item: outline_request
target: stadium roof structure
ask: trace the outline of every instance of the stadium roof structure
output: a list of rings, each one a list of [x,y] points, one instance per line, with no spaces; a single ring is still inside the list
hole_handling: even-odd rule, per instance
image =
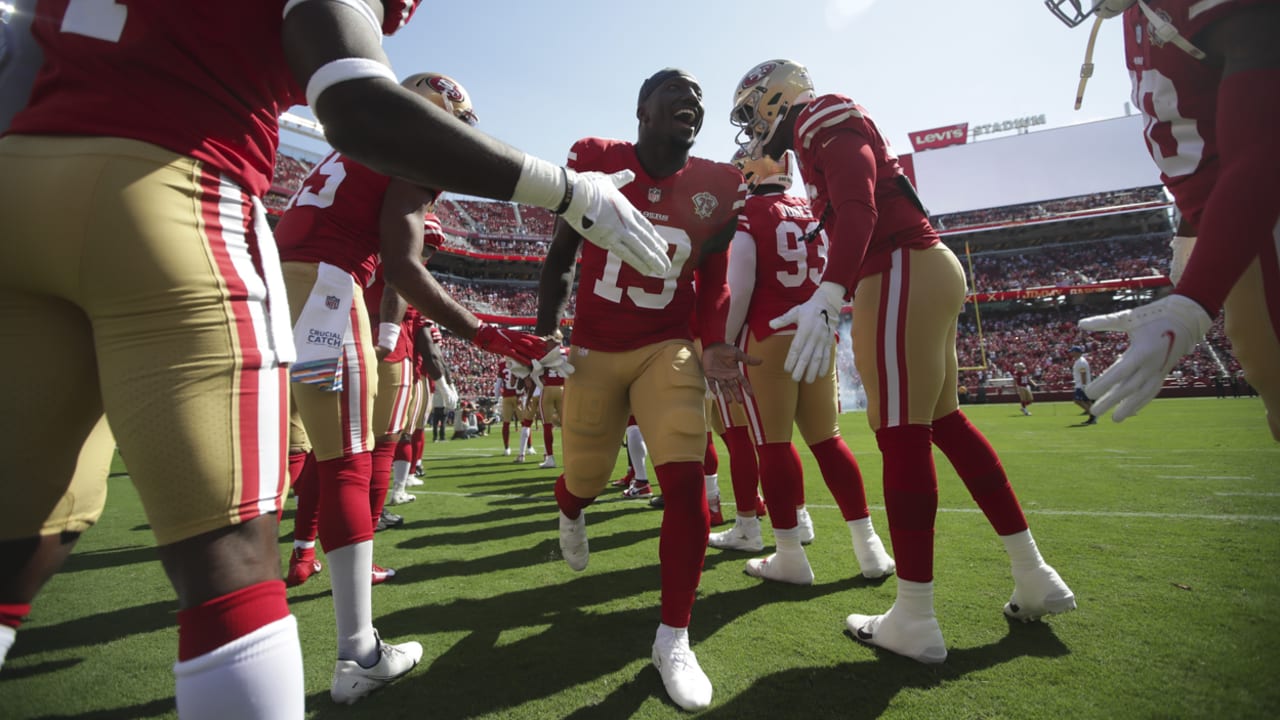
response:
[[[1117,118],[1008,136],[919,152],[903,157],[923,201],[933,215],[995,208],[1161,185],[1158,171],[1147,152],[1141,115],[1131,115]]]

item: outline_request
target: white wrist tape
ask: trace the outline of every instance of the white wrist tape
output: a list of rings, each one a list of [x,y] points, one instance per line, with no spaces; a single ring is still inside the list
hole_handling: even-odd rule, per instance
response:
[[[339,4],[347,6],[361,14],[370,25],[380,39],[382,36],[382,29],[380,23],[370,7],[366,3],[361,0],[331,0]],[[283,9],[282,14],[282,18],[287,17],[290,12],[298,6],[308,0],[288,0]]]
[[[401,325],[396,323],[381,322],[378,328],[378,346],[391,351],[395,349],[401,332]]]
[[[566,195],[566,174],[561,167],[531,155],[526,154],[523,160],[521,173],[512,196],[511,200],[518,203],[555,210],[559,208]]]
[[[375,60],[351,57],[332,61],[317,69],[308,82],[306,92],[307,104],[314,108],[320,95],[332,85],[351,80],[371,78],[385,78],[398,85],[399,82],[391,68]]]

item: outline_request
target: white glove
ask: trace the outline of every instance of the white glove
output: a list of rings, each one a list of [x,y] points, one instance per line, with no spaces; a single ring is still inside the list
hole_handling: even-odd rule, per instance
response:
[[[1104,373],[1086,386],[1085,393],[1096,401],[1090,410],[1098,417],[1114,406],[1113,421],[1120,422],[1135,414],[1157,395],[1165,378],[1179,359],[1191,351],[1204,337],[1213,321],[1198,303],[1183,295],[1173,294],[1162,299],[1135,309],[1082,319],[1078,324],[1081,329],[1089,332],[1110,331],[1126,332],[1129,337],[1129,349]]]
[[[442,378],[439,382],[444,386],[446,409],[451,410],[457,407],[459,398],[457,391]]]
[[[808,301],[771,320],[769,325],[776,330],[795,323],[797,328],[784,364],[784,369],[790,373],[795,381],[811,382],[827,373],[830,366],[830,355],[846,289],[842,285],[832,282],[822,282]]]
[[[667,255],[667,243],[644,216],[618,190],[634,180],[636,174],[628,169],[608,175],[598,172],[577,173],[567,170],[567,178],[572,194],[569,204],[561,216],[588,241],[616,255],[624,262],[644,275],[662,277],[671,269],[671,262]]]
[[[1176,236],[1170,240],[1170,246],[1172,250],[1171,265],[1169,275],[1171,282],[1175,285],[1179,282],[1195,244],[1196,237]]]

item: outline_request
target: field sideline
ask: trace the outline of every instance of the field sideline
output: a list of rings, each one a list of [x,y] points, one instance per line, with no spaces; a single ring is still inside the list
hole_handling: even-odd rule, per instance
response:
[[[715,690],[706,718],[1264,718],[1280,716],[1280,633],[1273,618],[1280,607],[1280,447],[1267,433],[1260,400],[1202,398],[1156,401],[1134,420],[1083,427],[1070,403],[1036,403],[1026,418],[1011,404],[965,407],[1000,452],[1041,549],[1076,593],[1079,610],[1035,624],[1010,623],[1000,612],[1012,588],[1003,548],[945,460],[935,452],[940,487],[935,578],[938,617],[951,654],[945,664],[930,667],[861,645],[844,633],[845,614],[883,612],[893,603],[897,580],[867,581],[857,576],[848,531],[805,448],[806,491],[818,538],[807,550],[817,578],[811,588],[766,584],[742,573],[747,554],[710,549],[689,635]],[[647,718],[688,716],[668,700],[647,657],[657,622],[659,513],[610,489],[586,512],[592,555],[588,570],[574,574],[559,557],[552,483],[558,470],[540,470],[541,447],[524,466],[510,463],[496,431],[486,438],[427,445],[427,476],[415,503],[397,507],[406,526],[376,535],[375,562],[399,570],[396,579],[373,590],[375,624],[388,641],[420,640],[426,649],[422,665],[401,681],[352,707],[334,705],[327,694],[334,661],[333,616],[327,570],[288,594],[303,637],[309,718]],[[106,513],[39,598],[0,675],[0,720],[39,718],[172,718],[176,607],[135,492],[117,463]],[[843,430],[864,471],[875,525],[888,545],[877,450],[862,413],[843,415]],[[726,518],[733,515],[727,453],[718,441]],[[282,564],[291,542],[291,502],[281,532]]]

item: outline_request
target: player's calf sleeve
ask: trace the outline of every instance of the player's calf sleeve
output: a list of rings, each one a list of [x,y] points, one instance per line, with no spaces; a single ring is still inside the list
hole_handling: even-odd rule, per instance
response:
[[[302,657],[295,618],[288,613],[283,581],[269,581],[244,588],[178,613],[179,637],[179,660],[174,666],[178,714],[185,720],[222,720],[226,718],[266,719],[303,717],[305,690]]]
[[[425,431],[421,428],[414,431],[412,435],[411,446],[412,448],[410,460],[415,464],[421,461],[423,456],[425,443]]]
[[[294,492],[296,499],[293,536],[295,541],[312,542],[316,539],[319,522],[319,505],[320,485],[316,461],[313,453],[308,452],[304,463],[294,481]]]
[[[665,463],[655,469],[665,499],[660,535],[659,551],[661,580],[661,622],[672,627],[688,627],[694,598],[701,577],[710,528],[710,517],[706,502],[701,463],[693,462]]]
[[[931,428],[920,424],[881,428],[875,435],[883,456],[884,468],[884,493],[891,540],[899,578],[920,583],[931,582],[933,575],[934,524],[938,500],[938,489],[930,444]]]
[[[593,503],[594,498],[580,498],[569,491],[563,473],[556,480],[554,492],[558,507],[565,516],[571,519],[576,519],[584,508]]]
[[[504,448],[510,448],[510,422],[503,422],[502,427],[502,436]]]
[[[803,471],[801,461],[797,451],[791,442],[779,442],[756,446],[761,483],[770,512],[771,525],[775,530],[796,528],[798,524],[796,509],[799,503],[799,489],[803,482]]]
[[[414,461],[414,440],[401,437],[396,443],[395,450],[393,456],[393,461],[404,461],[412,464]],[[415,437],[421,431],[415,431]]]
[[[714,443],[712,431],[706,432],[706,445],[704,453],[703,470],[703,474],[708,476],[718,474],[719,460],[717,451]]]
[[[337,548],[373,539],[373,530],[369,510],[369,487],[371,475],[371,454],[366,452],[347,457],[317,462],[317,471],[322,499],[320,503],[319,538],[327,555]]]
[[[933,442],[943,452],[998,535],[1004,536],[1027,530],[1027,522],[998,456],[985,437],[967,418],[958,410],[933,422]]]
[[[643,482],[648,482],[646,459],[647,455],[647,447],[638,426],[632,425],[627,427],[626,433],[627,439],[627,450],[630,464],[635,474],[635,478]]]
[[[544,423],[542,427],[543,433],[544,447],[545,455],[550,456],[554,456],[554,427],[549,423]]]
[[[385,505],[385,499],[391,483],[391,472],[397,440],[376,442],[371,455],[371,473],[369,499],[369,505],[371,513],[372,523],[375,527]]]
[[[855,457],[841,437],[838,435],[809,447],[819,466],[825,483],[836,501],[846,522],[866,518],[869,514],[864,481]]]
[[[759,483],[759,468],[755,448],[746,427],[729,427],[721,437],[728,449],[731,478],[738,515],[747,513],[756,514],[756,499]]]

